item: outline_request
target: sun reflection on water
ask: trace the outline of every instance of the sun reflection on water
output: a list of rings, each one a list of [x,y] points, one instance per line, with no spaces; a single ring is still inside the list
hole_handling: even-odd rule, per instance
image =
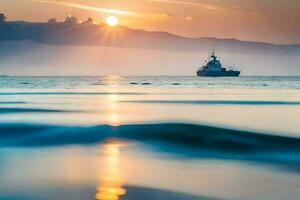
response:
[[[118,101],[119,97],[117,94],[113,94],[108,97],[108,101],[107,106],[108,104],[107,120],[108,124],[112,126],[119,126],[120,124],[119,107]]]
[[[96,197],[95,195],[96,200],[119,200],[121,196],[125,195],[126,194],[126,190],[121,186],[123,186],[123,182],[122,178],[120,174],[120,148],[122,144],[115,142],[108,142],[110,143],[104,145],[105,160],[104,161],[104,168],[103,173],[101,177],[100,184],[97,190]]]
[[[107,90],[111,93],[108,97],[107,100],[107,108],[108,110],[106,114],[107,118],[107,123],[112,126],[119,126],[120,124],[119,104],[118,101],[119,103],[120,98],[118,94],[120,85],[120,81],[124,78],[120,76],[109,76],[105,77],[105,82],[112,86],[112,87]]]

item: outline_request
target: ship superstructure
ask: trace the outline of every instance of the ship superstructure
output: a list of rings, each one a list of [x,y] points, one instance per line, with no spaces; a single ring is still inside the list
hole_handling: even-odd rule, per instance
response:
[[[215,77],[227,76],[230,77],[237,77],[239,76],[241,72],[239,71],[231,70],[233,69],[227,70],[226,68],[222,67],[222,65],[220,61],[215,54],[214,50],[205,66],[201,67],[197,72],[197,76],[204,77],[202,76]]]

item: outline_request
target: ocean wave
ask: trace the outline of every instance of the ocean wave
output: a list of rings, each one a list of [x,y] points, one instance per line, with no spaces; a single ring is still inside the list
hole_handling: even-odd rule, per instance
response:
[[[0,116],[1,114],[5,114],[22,113],[55,113],[72,112],[76,112],[74,111],[63,110],[49,109],[32,108],[0,108]]]
[[[122,101],[120,102],[127,103],[136,103],[163,104],[191,104],[210,105],[300,105],[300,102],[298,101],[230,101],[221,101],[199,100],[143,100],[139,101]]]
[[[39,200],[44,199],[51,200],[63,199],[81,200],[84,199],[95,199],[95,185],[86,183],[82,184],[78,184],[66,185],[56,183],[51,185],[43,186],[43,185],[37,188],[30,188],[30,190],[27,190],[22,193],[9,193],[5,195],[1,195],[0,198],[2,200]],[[119,199],[126,200],[130,199],[133,200],[143,199],[170,200],[187,200],[185,199],[194,200],[226,200],[216,197],[210,197],[190,194],[188,193],[184,193],[171,190],[156,188],[147,187],[131,185],[125,185],[118,189],[123,189],[127,192]],[[48,194],[46,199],[45,194]],[[65,198],[70,196],[72,198]]]
[[[125,188],[127,192],[125,196],[124,195],[124,199],[144,199],[171,200],[187,200],[185,199],[194,200],[225,200],[222,198],[209,197],[203,196],[199,196],[171,191],[162,189],[152,188],[143,187],[131,186],[125,186]],[[144,197],[147,196],[147,198]]]
[[[11,101],[7,102],[0,102],[0,104],[25,104],[28,102],[18,101]]]
[[[25,148],[50,147],[70,145],[83,145],[88,146],[106,142],[108,140],[113,139],[134,141],[143,144],[147,147],[151,148],[151,150],[171,156],[186,158],[206,158],[248,161],[265,164],[270,164],[286,168],[293,171],[300,171],[300,138],[295,138],[282,136],[254,133],[243,131],[199,125],[172,123],[164,124],[146,124],[124,125],[116,127],[107,125],[103,125],[88,127],[74,127],[62,126],[40,125],[18,124],[0,124],[0,148],[14,147]]]
[[[6,95],[4,96],[15,95],[145,95],[148,93],[144,93],[126,92],[0,92],[0,95]]]
[[[164,124],[145,124],[123,125],[116,127],[107,125],[103,125],[87,127],[76,127],[62,126],[40,125],[18,124],[0,124],[0,145],[4,146],[8,145],[25,146],[51,146],[69,144],[81,144],[81,145],[97,143],[109,138],[114,138],[134,140],[143,142],[152,141],[157,141],[188,146],[198,149],[205,149],[209,150],[246,153],[265,152],[300,151],[300,138],[295,138],[282,136],[253,133],[244,131],[213,127],[208,126],[174,123],[166,123]]]

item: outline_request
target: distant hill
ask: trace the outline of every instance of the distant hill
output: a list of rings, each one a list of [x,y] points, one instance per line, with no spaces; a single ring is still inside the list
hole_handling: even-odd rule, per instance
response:
[[[75,17],[67,17],[64,22],[58,22],[54,19],[50,19],[47,23],[36,23],[20,21],[5,21],[5,17],[0,15],[0,74],[17,75],[107,75],[111,74],[128,75],[185,75],[194,76],[197,68],[205,63],[214,44],[217,53],[225,67],[234,67],[242,71],[242,75],[252,75],[281,76],[285,75],[294,76],[300,75],[300,45],[278,45],[260,42],[242,41],[234,39],[200,38],[187,38],[165,32],[154,32],[133,29],[121,26],[111,28],[105,24],[94,25],[92,18],[80,24]]]
[[[0,21],[0,41],[21,41],[19,40],[32,41],[41,44],[68,45],[80,45],[105,46],[151,49],[174,51],[194,52],[211,50],[214,43],[219,52],[257,53],[255,54],[271,54],[278,53],[299,54],[300,52],[300,45],[278,45],[267,43],[258,42],[242,41],[235,39],[199,38],[187,38],[165,32],[152,32],[141,30],[131,29],[127,27],[120,26],[111,28],[104,24],[97,25],[93,24],[91,20],[83,23],[77,23],[68,19],[64,22],[58,22],[50,19],[48,23],[36,23],[20,21],[11,21],[13,22]]]

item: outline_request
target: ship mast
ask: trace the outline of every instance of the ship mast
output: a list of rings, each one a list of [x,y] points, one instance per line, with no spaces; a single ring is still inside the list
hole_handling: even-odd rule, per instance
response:
[[[215,44],[213,44],[213,49],[212,53],[211,58],[213,58],[213,60],[216,60],[215,51]]]

